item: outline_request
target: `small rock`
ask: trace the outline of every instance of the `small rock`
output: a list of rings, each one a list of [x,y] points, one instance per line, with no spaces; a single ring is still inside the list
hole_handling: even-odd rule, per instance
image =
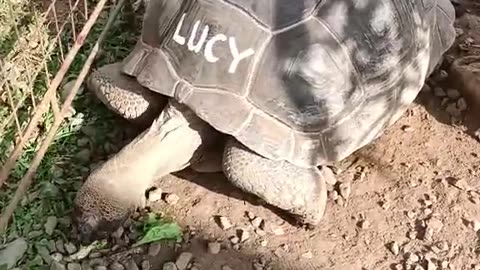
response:
[[[141,264],[142,268],[142,270],[149,270],[151,269],[151,265],[149,261],[148,260],[144,260]]]
[[[461,95],[459,91],[455,89],[448,89],[446,95],[447,93],[447,95],[450,99],[454,100],[458,99]]]
[[[230,242],[233,244],[238,244],[240,241],[239,237],[235,236],[233,236],[229,238]]]
[[[284,230],[282,228],[278,226],[274,226],[272,229],[272,233],[277,236],[280,236],[285,234]]]
[[[404,268],[402,264],[398,264],[394,265],[394,270],[404,270]]]
[[[124,233],[124,229],[121,225],[113,234],[112,232],[112,237],[115,239],[120,239]]]
[[[58,262],[54,261],[50,266],[50,268],[48,269],[53,270],[64,270],[67,268],[64,265]]]
[[[48,264],[52,263],[53,259],[51,256],[49,251],[45,246],[41,245],[37,244],[39,245],[35,245],[35,249],[36,249],[38,255],[42,258],[44,262]]]
[[[467,182],[463,179],[459,179],[452,177],[447,177],[446,179],[449,184],[452,185],[457,188],[461,190],[468,191],[472,190],[472,189]]]
[[[154,257],[158,255],[161,249],[162,245],[159,243],[151,243],[149,246],[148,250],[148,254],[149,256]]]
[[[329,191],[328,194],[329,198],[334,201],[336,201],[337,200],[339,196],[337,191],[335,190],[331,190],[333,191]]]
[[[449,265],[449,262],[447,261],[442,261],[440,264],[441,269],[447,269]]]
[[[177,204],[180,199],[178,195],[171,193],[172,194],[167,194],[165,197],[165,202],[170,205],[174,205]]]
[[[67,265],[67,269],[70,270],[82,270],[82,266],[78,263],[70,263]]]
[[[399,247],[398,243],[394,241],[394,243],[393,241],[390,245],[390,250],[394,255],[398,255],[399,253]]]
[[[124,266],[118,262],[113,262],[109,267],[110,270],[125,270]]]
[[[224,270],[234,270],[232,268],[226,265],[224,265],[224,267],[223,265],[221,269]]]
[[[95,266],[94,269],[97,270],[107,270],[107,267],[102,265],[98,265],[100,266]]]
[[[220,252],[221,248],[221,244],[217,242],[211,242],[209,243],[208,244],[208,250],[210,254],[218,254]]]
[[[4,249],[0,250],[0,266],[5,264],[7,267],[7,269],[13,268],[16,264],[23,256],[27,250],[28,246],[27,242],[22,238],[19,238],[9,243],[8,243]]]
[[[255,228],[259,228],[261,227],[263,223],[263,219],[259,217],[255,217],[251,222],[251,223]]]
[[[227,217],[223,217],[223,216],[219,218],[220,226],[223,230],[226,230],[232,227],[233,226],[229,219]]]
[[[476,220],[477,219],[474,219],[470,220],[470,227],[476,232],[480,231],[480,221]]]
[[[434,229],[430,227],[427,227],[425,230],[424,237],[423,235],[423,240],[427,241],[431,241],[433,238],[434,233]]]
[[[57,217],[53,216],[49,216],[44,226],[45,230],[45,233],[48,235],[52,235],[55,228],[56,228],[58,221],[57,222]]]
[[[425,270],[421,265],[417,265],[412,269],[415,270]]]
[[[129,259],[126,264],[125,267],[126,265],[126,270],[139,270],[138,266],[137,265],[133,259]]]
[[[466,111],[468,109],[468,105],[465,99],[463,98],[461,98],[457,100],[457,107],[460,112]]]
[[[312,259],[313,257],[313,253],[310,251],[307,252],[301,255],[302,257],[308,259]]]
[[[260,243],[260,244],[262,247],[266,247],[268,245],[268,241],[266,240],[262,240]]]
[[[77,252],[77,248],[73,243],[69,242],[70,243],[65,243],[64,246],[65,249],[68,254],[75,254],[73,253]]]
[[[345,199],[348,199],[351,193],[351,183],[347,182],[343,183],[342,182],[339,186],[339,192],[341,196]]]
[[[252,220],[256,217],[255,214],[249,211],[248,210],[247,215],[248,219],[251,220]]]
[[[86,162],[90,161],[91,153],[91,151],[89,149],[85,148],[81,150],[74,156],[78,159],[78,160],[82,162]]]
[[[168,262],[164,264],[162,269],[165,270],[177,270],[177,265],[176,267],[175,263],[171,262]]]
[[[256,230],[255,228],[255,233],[260,236],[266,236],[267,233],[262,229],[258,228]]]
[[[444,90],[440,87],[435,87],[434,90],[434,95],[438,97],[445,97],[447,95]]]
[[[441,231],[443,227],[443,222],[439,219],[435,217],[432,217],[432,218],[428,220],[426,224],[428,228],[431,228],[433,230],[432,233],[437,233]]]
[[[63,255],[60,253],[55,253],[51,255],[51,258],[55,261],[59,262],[63,259]]]
[[[443,70],[439,70],[438,74],[438,78],[439,80],[443,80],[447,78],[449,77],[447,76],[449,76],[447,71]]]
[[[417,233],[418,235],[417,231],[413,230],[409,230],[411,231],[408,231],[407,236],[409,239],[413,239],[412,240],[417,238]]]
[[[185,270],[192,259],[193,258],[193,254],[189,252],[182,252],[177,259],[175,263],[177,267],[178,270]]]
[[[148,194],[148,201],[152,202],[156,202],[161,200],[162,199],[162,195],[163,193],[162,189],[157,187],[157,188],[154,189],[149,191]]]
[[[446,108],[446,112],[450,114],[451,116],[455,117],[459,117],[461,116],[461,112],[457,107],[456,103],[450,103]]]
[[[408,264],[412,264],[416,263],[420,260],[419,256],[413,253],[409,253],[408,252],[407,257],[406,263]]]
[[[405,132],[413,132],[414,130],[411,126],[407,125],[403,125],[405,126],[402,126],[402,130]]]
[[[244,242],[250,238],[250,233],[247,231],[243,229],[241,229],[239,233],[240,242]]]
[[[360,228],[364,229],[368,229],[370,226],[370,222],[367,220],[362,220],[360,223]]]

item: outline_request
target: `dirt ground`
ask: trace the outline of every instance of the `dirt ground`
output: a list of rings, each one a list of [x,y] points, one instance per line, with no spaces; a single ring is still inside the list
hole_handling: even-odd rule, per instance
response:
[[[193,252],[195,264],[201,269],[232,269],[236,270],[259,269],[303,270],[316,269],[480,269],[480,201],[479,162],[480,144],[474,134],[480,124],[474,100],[464,96],[469,108],[459,114],[448,109],[449,105],[462,98],[455,91],[447,90],[457,83],[449,75],[451,61],[462,55],[476,55],[480,50],[473,44],[480,44],[480,26],[479,7],[475,2],[463,1],[457,11],[458,41],[445,57],[444,69],[435,73],[410,109],[378,139],[368,146],[358,151],[351,157],[337,165],[338,180],[346,186],[351,185],[351,192],[346,201],[335,192],[330,192],[327,210],[323,220],[315,230],[306,230],[290,224],[284,215],[266,207],[259,201],[230,186],[221,174],[197,174],[188,169],[176,175],[162,179],[159,185],[165,192],[178,194],[180,200],[173,206],[160,201],[152,208],[172,215],[184,226],[188,226],[192,230],[190,244],[183,246],[181,250]],[[218,255],[209,254],[206,243],[216,240],[222,242],[223,249]],[[219,216],[227,217],[234,226],[227,230],[222,230],[215,219]],[[264,220],[264,230],[257,230],[250,222],[247,213]],[[162,269],[162,265],[169,257],[156,256],[149,258],[154,269]],[[230,238],[246,231],[249,235],[248,240],[239,244],[233,244]],[[442,87],[446,93],[442,93],[437,87]],[[462,94],[465,89],[458,88]]]

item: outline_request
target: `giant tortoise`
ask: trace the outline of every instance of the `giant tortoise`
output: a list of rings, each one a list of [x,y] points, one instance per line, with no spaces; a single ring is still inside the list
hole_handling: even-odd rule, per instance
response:
[[[113,230],[133,211],[143,203],[145,193],[155,179],[191,166],[201,171],[222,170],[233,185],[264,200],[268,204],[288,212],[302,225],[317,225],[323,216],[326,205],[326,166],[343,159],[375,139],[390,125],[395,122],[415,99],[423,85],[455,38],[453,5],[447,0],[240,0],[150,0],[145,13],[141,37],[130,55],[121,62],[102,67],[92,73],[88,80],[88,86],[111,109],[129,120],[146,123],[149,127],[118,153],[92,173],[78,192],[75,202],[74,219],[82,239],[93,239]],[[213,148],[223,146],[221,153],[215,158]],[[206,162],[210,158],[218,164]]]

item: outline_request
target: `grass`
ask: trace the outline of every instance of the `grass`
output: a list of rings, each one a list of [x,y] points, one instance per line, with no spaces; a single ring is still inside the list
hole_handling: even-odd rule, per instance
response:
[[[123,136],[120,126],[125,123],[110,112],[88,91],[84,91],[75,98],[73,106],[75,111],[60,127],[35,176],[34,182],[20,205],[15,212],[7,232],[1,239],[0,246],[18,237],[23,237],[29,242],[29,248],[21,263],[23,269],[45,269],[46,263],[39,254],[40,246],[50,246],[53,240],[60,239],[69,242],[70,224],[69,218],[75,194],[84,179],[90,172],[89,168],[91,164],[106,158],[110,154],[117,151]],[[135,43],[139,34],[138,20],[135,28],[132,27],[132,18],[136,17],[125,7],[118,17],[103,46],[104,51],[97,61],[97,65],[115,62],[126,56]],[[15,191],[17,183],[28,169],[29,165],[39,146],[38,139],[29,142],[23,154],[19,159],[7,182],[0,190],[0,209],[4,209]],[[92,30],[85,44],[70,67],[65,82],[77,77],[108,16],[107,9]],[[6,56],[18,46],[18,36],[11,30],[0,29],[0,56]],[[0,152],[4,154],[0,158],[3,163],[11,150],[16,132],[16,125],[9,125],[3,131],[0,146]],[[33,89],[33,100],[40,100],[47,87],[47,75],[44,70],[37,74]],[[26,125],[35,104],[27,98],[19,113],[19,123],[22,127]],[[45,136],[53,122],[53,112],[49,110],[38,127],[39,137]],[[61,63],[60,52],[57,48],[51,55],[47,64],[49,70],[57,71]],[[29,17],[31,11],[24,1],[16,0],[15,11],[19,17]],[[46,235],[44,225],[49,216],[58,217],[58,224],[52,235]],[[7,13],[1,7],[5,7],[4,2],[13,0],[0,0],[0,23],[8,18],[3,15]],[[67,31],[62,37],[64,44],[72,44],[71,34]],[[8,110],[0,110],[0,124],[8,115]],[[22,96],[21,88],[16,88],[12,95]]]

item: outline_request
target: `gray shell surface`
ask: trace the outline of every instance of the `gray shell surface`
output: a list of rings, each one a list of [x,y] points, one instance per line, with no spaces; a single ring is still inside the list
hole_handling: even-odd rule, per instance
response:
[[[455,36],[453,24],[454,10],[449,0],[224,0],[151,0],[145,16],[142,37],[133,51],[124,61],[124,72],[137,78],[140,83],[151,90],[174,98],[190,107],[200,117],[220,131],[233,136],[252,150],[270,159],[288,161],[300,166],[316,166],[341,160],[379,136],[387,126],[395,122],[413,101],[423,85],[425,79],[439,62],[442,55],[453,43]]]

